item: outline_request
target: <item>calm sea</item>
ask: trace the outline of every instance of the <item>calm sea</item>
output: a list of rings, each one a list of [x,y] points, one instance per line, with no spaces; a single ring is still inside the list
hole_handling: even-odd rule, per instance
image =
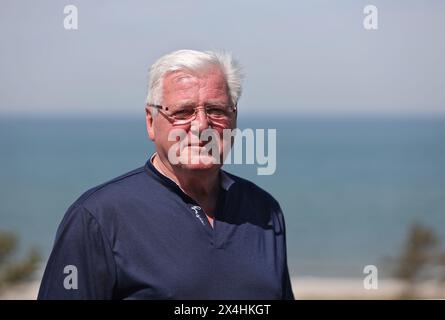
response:
[[[391,258],[396,258],[400,251],[410,224],[417,221],[433,228],[441,238],[445,247],[445,119],[345,118],[290,118],[283,119],[260,119],[244,120],[239,123],[241,128],[277,128],[277,169],[273,176],[260,176],[256,175],[257,165],[228,165],[227,170],[251,180],[267,190],[280,202],[286,217],[288,242],[288,255],[291,274],[296,275],[361,277],[364,265],[377,265],[380,275],[390,275],[392,269]],[[45,257],[49,254],[58,224],[67,208],[79,195],[89,188],[142,165],[154,149],[146,134],[143,119],[129,118],[106,119],[67,118],[63,119],[0,119],[0,229],[15,231],[20,236],[22,253],[32,246],[38,246]]]

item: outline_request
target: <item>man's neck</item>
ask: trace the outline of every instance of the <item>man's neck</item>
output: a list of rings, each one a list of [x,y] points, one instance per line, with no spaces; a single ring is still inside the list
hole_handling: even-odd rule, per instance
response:
[[[158,154],[155,154],[152,160],[155,168],[164,175],[172,180],[188,195],[199,202],[216,197],[218,193],[220,184],[220,179],[219,170],[195,170],[191,171],[180,168],[173,169],[172,167],[165,164],[161,159]]]

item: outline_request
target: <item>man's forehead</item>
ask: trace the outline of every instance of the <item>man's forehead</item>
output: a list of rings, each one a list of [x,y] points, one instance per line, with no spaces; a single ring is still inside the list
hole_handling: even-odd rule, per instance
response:
[[[165,78],[168,82],[180,84],[183,83],[187,83],[201,81],[206,79],[211,78],[218,81],[224,81],[225,83],[225,78],[223,73],[219,67],[213,66],[208,66],[197,71],[194,71],[185,69],[173,71],[166,74]]]
[[[196,75],[193,75],[189,72],[179,71],[175,71],[168,74],[167,73],[166,79],[170,80],[173,83],[184,83],[192,81],[197,81],[197,79]]]
[[[204,98],[205,100],[212,99],[224,100],[228,99],[228,89],[226,81],[221,71],[216,68],[211,69],[207,69],[198,73],[186,70],[180,70],[169,73],[164,79],[163,92],[164,98],[171,103],[171,99],[175,101],[185,99],[199,99]]]

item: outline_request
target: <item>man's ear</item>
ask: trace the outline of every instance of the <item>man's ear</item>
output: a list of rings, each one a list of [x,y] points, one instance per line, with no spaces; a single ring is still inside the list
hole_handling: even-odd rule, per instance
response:
[[[146,115],[146,123],[147,131],[149,138],[153,141],[155,140],[154,125],[153,120],[154,122],[154,119],[152,113],[152,108],[147,105],[146,105],[145,109]]]

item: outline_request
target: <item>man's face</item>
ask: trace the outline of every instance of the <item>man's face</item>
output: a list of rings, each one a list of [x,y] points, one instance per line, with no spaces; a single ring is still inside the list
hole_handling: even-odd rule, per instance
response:
[[[230,105],[230,99],[225,78],[220,69],[216,67],[208,67],[198,74],[186,71],[178,71],[169,73],[165,76],[163,84],[163,107],[169,109],[164,111],[170,115],[179,110],[199,107],[194,121],[187,125],[174,125],[159,112],[153,119],[150,108],[147,112],[147,127],[150,138],[155,142],[157,152],[164,164],[169,163],[169,150],[173,147],[182,162],[176,166],[191,170],[207,170],[218,169],[223,164],[214,164],[214,158],[222,160],[223,147],[218,148],[219,155],[208,153],[211,140],[203,141],[202,132],[206,129],[212,128],[216,134],[218,141],[214,141],[213,145],[223,146],[223,129],[233,129],[236,125],[236,114],[228,122],[214,123],[207,117],[203,107],[217,105],[226,107]],[[186,131],[186,140],[180,145],[175,141],[169,141],[169,132],[178,129]],[[231,142],[225,144],[226,148],[230,147]]]

